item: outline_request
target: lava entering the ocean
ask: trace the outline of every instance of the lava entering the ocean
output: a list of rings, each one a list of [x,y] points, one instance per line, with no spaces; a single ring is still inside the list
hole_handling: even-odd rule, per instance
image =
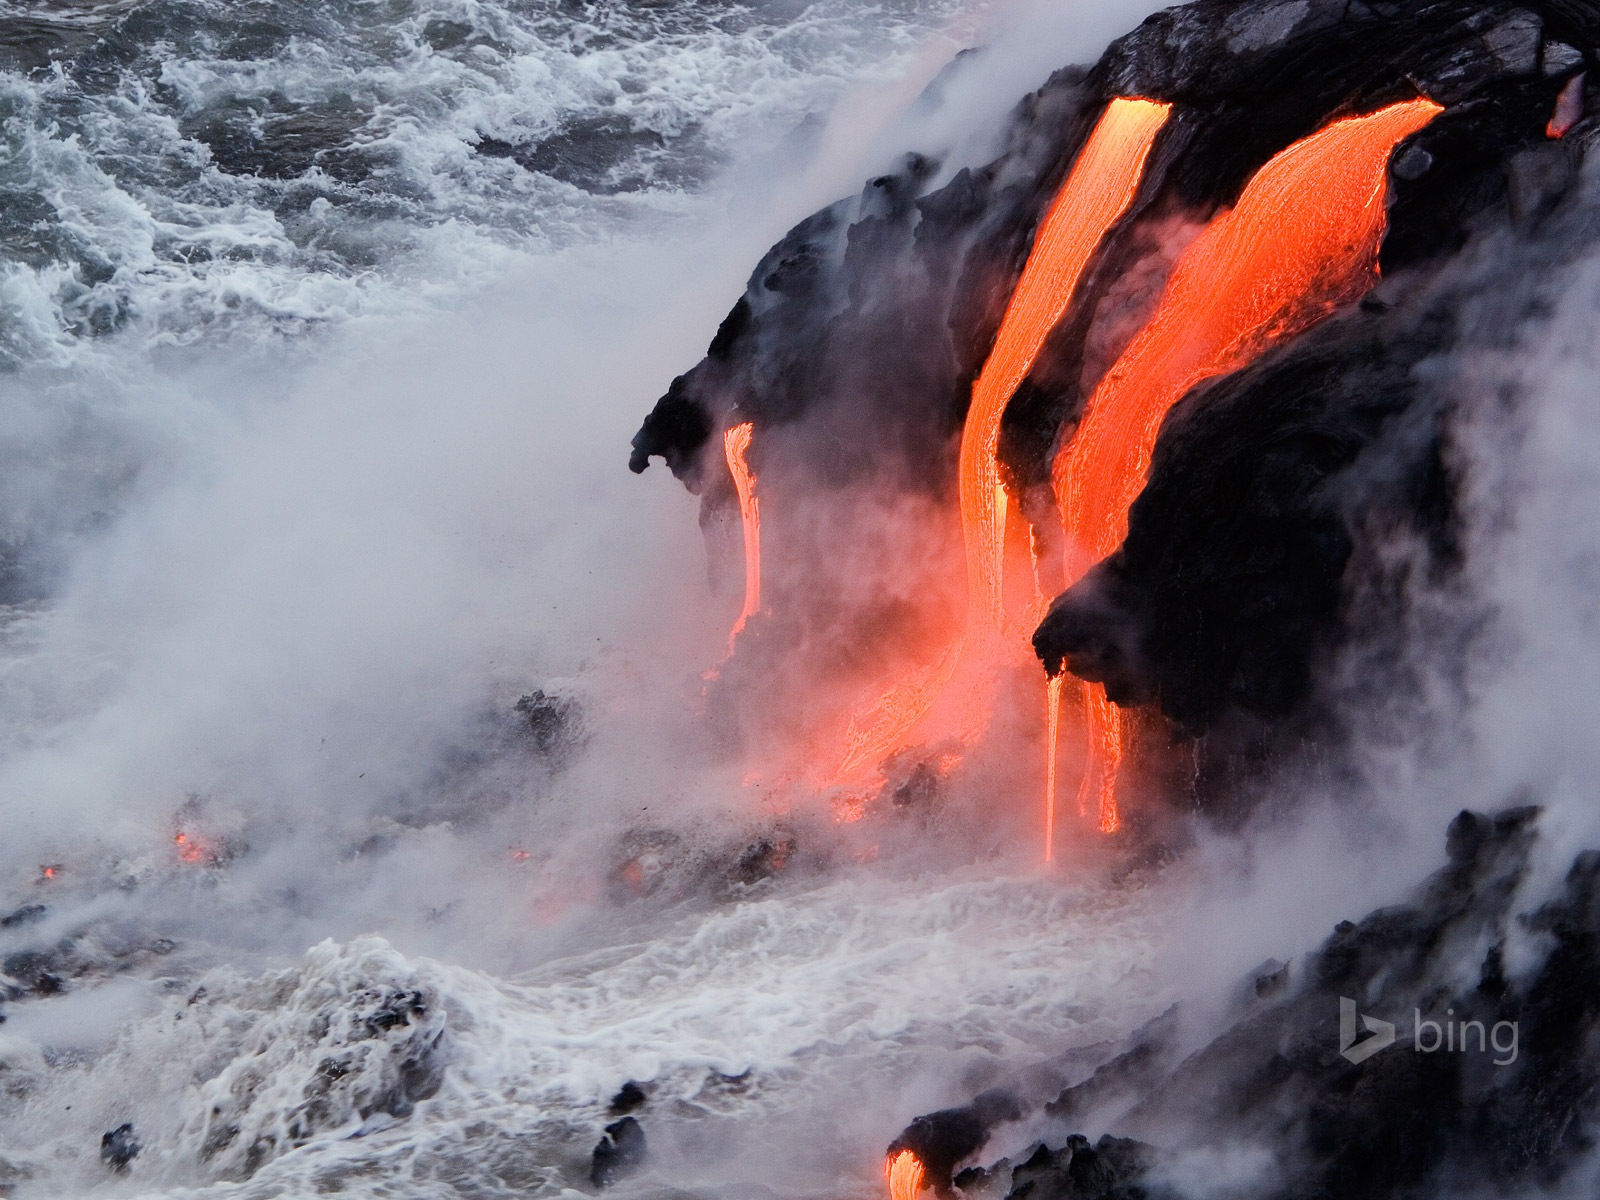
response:
[[[965,632],[933,669],[894,687],[869,712],[851,721],[841,775],[876,765],[903,748],[909,735],[958,675],[974,683],[959,732],[969,737],[986,722],[995,667],[1004,655],[1003,565],[1007,506],[997,458],[1001,421],[1008,403],[1032,367],[1048,337],[1069,308],[1082,273],[1104,236],[1132,203],[1155,137],[1169,116],[1170,104],[1134,97],[1118,97],[1109,103],[1042,221],[988,357],[975,382],[960,444],[959,490],[966,561],[968,600]]]
[[[1277,154],[1248,182],[1235,207],[1216,218],[1180,256],[1153,315],[1098,386],[1073,437],[1058,452],[1052,476],[1067,538],[1067,584],[1075,582],[1094,563],[1112,554],[1126,536],[1129,510],[1145,482],[1157,433],[1170,407],[1199,382],[1244,367],[1275,343],[1295,335],[1368,289],[1378,272],[1378,253],[1386,226],[1387,164],[1396,144],[1426,126],[1443,108],[1420,97],[1364,115],[1336,120]],[[1090,758],[1080,792],[1080,805],[1098,799],[1099,827],[1109,833],[1119,825],[1115,788],[1122,748],[1122,716],[1098,683],[1085,683]]]
[[[747,454],[752,440],[753,425],[750,421],[726,429],[724,436],[725,459],[736,489],[743,537],[744,573],[744,595],[742,608],[729,636],[729,654],[733,651],[734,643],[749,621],[761,609],[761,541],[759,501],[755,494],[756,478],[748,465]]]
[[[885,1160],[884,1171],[891,1200],[915,1200],[922,1190],[925,1172],[923,1164],[911,1150],[903,1149]]]

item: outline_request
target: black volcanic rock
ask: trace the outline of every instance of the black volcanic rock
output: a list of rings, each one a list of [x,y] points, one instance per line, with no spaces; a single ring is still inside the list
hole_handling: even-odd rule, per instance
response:
[[[648,1093],[643,1085],[630,1079],[619,1090],[612,1099],[608,1107],[609,1115],[619,1116],[631,1113],[643,1107],[648,1099]]]
[[[1389,498],[1398,514],[1444,539],[1448,533],[1447,504],[1425,494],[1428,486],[1444,486],[1437,427],[1408,439],[1392,424],[1409,409],[1421,409],[1413,369],[1423,357],[1448,349],[1455,332],[1437,325],[1416,337],[1436,306],[1419,298],[1419,312],[1361,309],[1324,323],[1280,351],[1191,394],[1171,411],[1157,446],[1149,483],[1130,512],[1129,535],[1120,549],[1056,601],[1033,639],[1045,667],[1102,682],[1117,703],[1159,702],[1165,714],[1198,733],[1230,707],[1269,717],[1288,715],[1309,696],[1314,657],[1336,637],[1355,523],[1381,500],[1371,482],[1350,497],[1354,467],[1384,457],[1403,457],[1394,472],[1415,494]]]
[[[1061,1132],[1019,1164],[1003,1162],[964,1178],[990,1196],[1009,1177],[1008,1198],[1195,1195],[1187,1156],[1224,1147],[1243,1157],[1258,1152],[1271,1167],[1229,1193],[1241,1197],[1369,1200],[1416,1195],[1510,1195],[1556,1188],[1593,1147],[1600,1078],[1600,851],[1579,854],[1554,898],[1527,917],[1518,917],[1517,894],[1529,873],[1538,811],[1524,806],[1491,816],[1463,811],[1449,827],[1446,863],[1405,903],[1338,926],[1308,963],[1303,980],[1253,996],[1227,1029],[1193,1054],[1180,1049],[1171,1015],[1135,1036],[1128,1049],[1045,1106],[1041,1114],[1063,1130],[1088,1126],[1112,1131],[1092,1148],[1085,1138]],[[1391,1026],[1359,1025],[1346,1043],[1342,1007]],[[1508,971],[1507,947],[1517,940],[1525,963]]]
[[[20,907],[0,919],[0,929],[9,929],[33,923],[43,918],[49,911],[47,906],[40,904],[28,904]]]
[[[1034,375],[1059,386],[1104,290],[1131,265],[1127,251],[1151,213],[1180,213],[1202,220],[1237,196],[1246,179],[1272,155],[1330,119],[1424,93],[1449,109],[1415,140],[1428,164],[1397,190],[1385,268],[1411,263],[1459,244],[1470,218],[1506,196],[1505,162],[1518,147],[1539,145],[1556,96],[1565,80],[1585,67],[1600,26],[1588,6],[1444,0],[1406,4],[1345,4],[1337,0],[1199,1],[1155,15],[1114,45],[1092,69],[1063,69],[1018,107],[1003,156],[980,170],[962,170],[936,191],[937,164],[912,153],[896,172],[870,181],[859,198],[838,203],[797,225],[761,262],[702,363],[675,382],[634,441],[633,469],[659,455],[684,479],[697,476],[700,451],[734,410],[763,426],[804,421],[819,434],[845,434],[870,422],[875,452],[862,461],[809,463],[815,471],[893,477],[903,469],[925,484],[937,485],[944,441],[959,428],[972,378],[988,349],[1036,227],[1104,103],[1116,95],[1145,95],[1176,102],[1174,117],[1158,140],[1139,199],[1092,264],[1072,314],[1059,328]],[[1055,395],[1048,443],[1082,397]],[[1029,418],[1026,386],[1008,415],[1008,426]],[[852,439],[818,436],[816,448],[836,456]],[[1039,462],[1011,464],[1026,481],[1042,479]]]
[[[604,1135],[593,1149],[590,1182],[598,1188],[608,1187],[638,1170],[644,1163],[648,1154],[645,1136],[641,1125],[635,1117],[627,1116],[605,1127]]]
[[[992,1090],[976,1097],[968,1106],[943,1110],[917,1117],[888,1148],[887,1154],[893,1156],[903,1149],[912,1151],[924,1167],[927,1182],[942,1193],[950,1187],[955,1166],[982,1148],[996,1124],[1023,1116],[1023,1106],[1015,1096],[1005,1090]]]
[[[1514,180],[1523,162],[1559,156],[1562,170],[1527,167],[1560,195],[1535,203],[1506,200],[1478,216],[1471,248],[1431,269],[1397,272],[1357,305],[1238,372],[1196,389],[1170,411],[1155,448],[1149,483],[1132,507],[1124,545],[1054,602],[1033,641],[1045,665],[1102,681],[1123,702],[1153,701],[1181,728],[1201,737],[1198,795],[1208,809],[1239,793],[1240,765],[1253,753],[1273,762],[1294,741],[1336,742],[1351,714],[1405,692],[1405,656],[1398,643],[1415,583],[1450,587],[1462,560],[1455,496],[1461,483],[1452,441],[1462,402],[1448,357],[1513,347],[1520,323],[1558,303],[1565,263],[1595,236],[1600,192],[1578,169],[1595,128],[1591,121],[1561,141],[1523,150],[1506,164]],[[1318,684],[1354,634],[1367,643],[1357,696]],[[1385,557],[1396,544],[1412,549],[1395,567]],[[1510,194],[1535,190],[1517,183]]]
[[[1133,1140],[1104,1135],[1094,1145],[1082,1135],[1073,1134],[1058,1151],[1040,1145],[1032,1156],[1013,1170],[1008,1200],[1144,1200],[1149,1194],[1146,1176],[1150,1163],[1150,1148]]]
[[[101,1136],[100,1159],[107,1167],[116,1172],[123,1172],[138,1155],[142,1147],[135,1134],[133,1123],[125,1123]]]

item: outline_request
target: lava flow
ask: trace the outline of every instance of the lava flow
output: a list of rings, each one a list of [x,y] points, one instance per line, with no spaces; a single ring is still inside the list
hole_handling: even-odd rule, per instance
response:
[[[1006,494],[1000,480],[997,455],[1001,421],[1007,404],[1028,373],[1048,337],[1068,309],[1085,266],[1111,226],[1124,214],[1136,193],[1154,138],[1169,117],[1170,105],[1142,98],[1118,97],[1109,104],[1044,217],[985,364],[975,382],[959,451],[959,486],[968,586],[968,606],[965,635],[931,670],[890,690],[864,717],[851,720],[841,775],[881,762],[903,748],[909,735],[967,662],[979,668],[962,734],[981,726],[988,707],[987,697],[1004,625],[1003,582]]]
[[[1111,101],[1044,219],[995,338],[994,345],[974,385],[960,445],[959,483],[969,591],[968,634],[980,638],[999,633],[1002,623],[1002,571],[1005,513],[997,456],[1001,422],[1006,406],[1031,369],[1047,338],[1067,311],[1082,272],[1111,225],[1126,211],[1137,189],[1154,138],[1167,120],[1171,106],[1146,99],[1121,97]]]
[[[1378,252],[1386,226],[1387,165],[1395,144],[1426,126],[1443,108],[1423,97],[1360,116],[1337,120],[1279,153],[1253,176],[1233,209],[1216,218],[1180,256],[1152,317],[1096,388],[1074,437],[1058,452],[1052,476],[1067,536],[1067,585],[1113,552],[1126,536],[1129,510],[1146,479],[1156,435],[1170,407],[1202,380],[1240,369],[1278,341],[1296,335],[1366,290],[1378,274]],[[1099,684],[1085,684],[1090,759],[1080,792],[1081,807],[1098,796],[1099,827],[1111,833],[1119,822],[1114,785],[1122,751],[1122,717]]]
[[[884,1172],[891,1200],[915,1200],[921,1191],[925,1174],[923,1164],[911,1150],[904,1149],[884,1161]]]
[[[741,611],[729,635],[729,655],[738,636],[761,607],[761,545],[759,501],[755,494],[756,478],[749,468],[746,456],[753,436],[753,423],[745,422],[725,430],[724,439],[725,458],[736,489],[743,535],[744,569],[744,597]]]

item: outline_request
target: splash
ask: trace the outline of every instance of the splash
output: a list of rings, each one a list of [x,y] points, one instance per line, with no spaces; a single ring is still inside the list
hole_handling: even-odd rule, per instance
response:
[[[906,1148],[885,1160],[884,1171],[891,1200],[916,1200],[923,1187],[925,1169],[916,1154]]]
[[[1004,559],[1007,495],[999,475],[998,448],[1001,421],[1007,404],[1034,364],[1048,336],[1067,311],[1083,271],[1108,230],[1126,212],[1138,188],[1152,144],[1171,111],[1167,103],[1120,96],[1108,105],[1043,219],[984,366],[974,384],[959,450],[959,489],[968,586],[966,630],[935,666],[892,688],[871,709],[851,720],[841,777],[878,764],[904,748],[910,735],[958,676],[971,680],[956,720],[959,741],[982,731],[992,700],[994,664],[1004,656]]]
[[[1067,585],[1124,541],[1131,503],[1145,484],[1157,431],[1172,405],[1202,380],[1240,369],[1280,340],[1294,336],[1363,293],[1378,275],[1378,252],[1386,226],[1387,163],[1396,143],[1431,123],[1442,107],[1422,97],[1364,115],[1337,120],[1279,153],[1252,177],[1233,209],[1216,218],[1179,258],[1153,316],[1095,390],[1075,435],[1054,460],[1053,481],[1067,536]],[[1123,748],[1122,717],[1099,684],[1085,684],[1090,760],[1080,792],[1080,806],[1097,805],[1100,829],[1112,833],[1120,825],[1114,786]]]
[[[730,633],[728,652],[732,654],[735,642],[749,621],[761,609],[761,542],[759,501],[755,493],[756,478],[747,463],[747,453],[752,440],[753,423],[745,422],[724,431],[725,458],[737,492],[743,537],[744,567],[744,598],[740,613]]]

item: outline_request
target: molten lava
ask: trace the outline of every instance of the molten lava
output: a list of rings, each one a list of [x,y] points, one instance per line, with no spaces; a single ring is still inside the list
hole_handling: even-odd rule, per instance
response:
[[[1053,860],[1055,817],[1057,794],[1057,768],[1061,699],[1064,677],[1058,674],[1047,679],[1046,690],[1046,718],[1047,724],[1046,747],[1045,818],[1044,858],[1047,863]]]
[[[885,1160],[884,1171],[891,1200],[915,1200],[922,1190],[925,1172],[923,1165],[914,1152],[904,1149]]]
[[[1073,583],[1095,562],[1109,556],[1126,537],[1129,510],[1146,479],[1156,435],[1171,405],[1203,380],[1240,369],[1280,340],[1294,336],[1365,291],[1377,275],[1379,249],[1386,226],[1387,163],[1396,143],[1427,125],[1443,108],[1426,98],[1335,121],[1282,151],[1254,175],[1233,209],[1216,218],[1179,258],[1153,315],[1098,386],[1071,441],[1058,452],[1052,476],[1067,536],[1067,584]],[[1119,825],[1114,785],[1122,751],[1122,716],[1099,685],[1086,684],[1090,760],[1080,792],[1080,806],[1097,797],[1100,829],[1111,832]]]
[[[1170,105],[1140,98],[1116,98],[1107,107],[1042,222],[987,359],[974,385],[960,445],[959,484],[967,563],[969,635],[998,634],[1002,623],[1002,561],[1005,524],[1004,497],[998,470],[998,445],[1001,422],[1006,406],[1031,369],[1049,335],[1067,311],[1084,268],[1106,233],[1131,205],[1155,137],[1168,118]]]
[[[986,720],[993,662],[999,657],[1003,626],[1003,568],[1007,505],[997,460],[1001,421],[1007,404],[1034,364],[1048,336],[1067,311],[1083,271],[1108,230],[1128,210],[1138,187],[1153,141],[1169,116],[1170,104],[1122,96],[1108,105],[1043,219],[984,366],[974,384],[959,451],[959,487],[967,570],[968,604],[965,635],[931,668],[891,689],[870,711],[851,720],[841,775],[881,762],[906,746],[907,738],[964,666],[978,669],[956,737],[973,737]]]
[[[1563,138],[1582,117],[1585,100],[1585,75],[1581,73],[1566,81],[1559,93],[1546,129],[1546,137],[1553,139]]]
[[[725,458],[737,492],[743,537],[744,563],[744,595],[743,606],[729,637],[729,652],[748,622],[761,608],[761,546],[759,501],[755,494],[756,478],[749,468],[746,456],[753,436],[753,423],[745,422],[725,430],[724,439]]]

